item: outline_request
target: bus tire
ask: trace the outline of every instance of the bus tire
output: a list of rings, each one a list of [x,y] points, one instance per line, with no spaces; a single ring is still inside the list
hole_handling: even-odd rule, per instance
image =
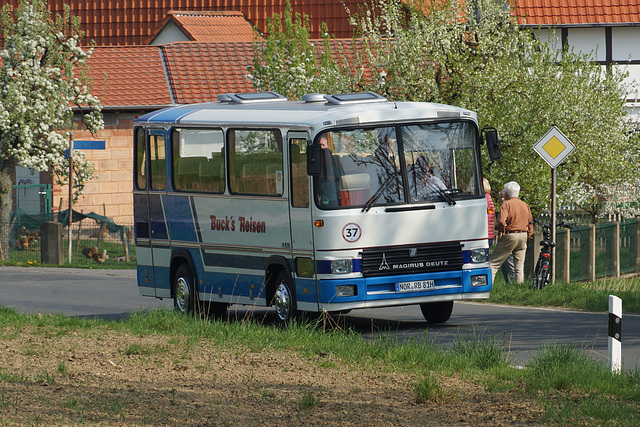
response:
[[[448,321],[452,313],[453,305],[453,301],[441,301],[443,302],[424,303],[420,304],[420,308],[423,315],[425,319],[428,323],[444,323]]]
[[[280,271],[277,277],[275,291],[273,299],[273,303],[279,320],[281,324],[286,325],[293,319],[297,317],[298,313],[296,306],[295,292],[293,287],[291,278],[286,271]]]
[[[178,267],[174,276],[174,307],[178,312],[186,314],[191,314],[195,313],[197,298],[194,282],[194,275],[190,267],[187,263],[182,263]]]

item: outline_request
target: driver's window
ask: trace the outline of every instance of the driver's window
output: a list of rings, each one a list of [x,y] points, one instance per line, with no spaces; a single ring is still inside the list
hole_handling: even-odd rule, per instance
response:
[[[318,135],[316,142],[322,147],[321,171],[318,181],[318,197],[317,204],[322,208],[363,206],[375,195],[376,201],[381,204],[399,203],[404,200],[399,150],[394,126],[327,132]]]
[[[309,207],[309,190],[306,158],[307,146],[308,143],[306,138],[301,139],[297,138],[291,138],[290,143],[291,182],[291,202],[293,207]]]

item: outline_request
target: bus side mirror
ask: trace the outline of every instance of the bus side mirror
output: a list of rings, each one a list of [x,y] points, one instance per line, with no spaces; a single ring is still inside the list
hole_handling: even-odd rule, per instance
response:
[[[321,165],[322,149],[320,145],[309,145],[307,151],[307,174],[311,176],[316,176],[320,175],[321,169]]]
[[[501,159],[501,154],[500,149],[497,132],[495,128],[484,128],[483,131],[484,135],[484,139],[486,142],[490,160],[495,161]]]

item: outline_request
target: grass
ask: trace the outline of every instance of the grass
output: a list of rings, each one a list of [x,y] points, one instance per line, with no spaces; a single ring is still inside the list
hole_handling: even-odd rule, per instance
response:
[[[495,394],[509,393],[536,400],[545,408],[547,421],[564,425],[637,425],[640,396],[640,372],[612,373],[573,345],[555,345],[541,347],[537,356],[523,369],[509,366],[507,353],[500,342],[475,338],[460,340],[448,347],[439,346],[428,340],[412,340],[402,343],[389,339],[364,341],[355,331],[327,328],[322,319],[292,324],[287,328],[266,326],[253,321],[224,322],[191,317],[165,310],[136,312],[123,320],[71,319],[58,315],[22,315],[3,307],[0,311],[0,328],[6,336],[14,336],[16,331],[32,330],[43,336],[56,336],[78,329],[92,329],[99,335],[101,331],[111,330],[124,334],[165,336],[165,342],[180,341],[186,351],[204,340],[222,348],[241,353],[247,350],[273,349],[298,353],[304,356],[331,355],[335,365],[349,364],[365,370],[372,366],[384,366],[387,372],[408,372],[416,377],[412,390],[417,404],[452,398],[443,392],[439,378],[453,375],[484,385]],[[301,409],[311,409],[320,405],[322,390],[310,386],[298,404]],[[43,372],[34,379],[41,383],[55,384],[56,376],[66,374],[66,367],[61,362],[57,373]],[[146,354],[163,353],[164,349],[132,345],[122,350],[125,354]],[[0,371],[0,383],[11,382],[31,383],[24,376]],[[11,405],[11,401],[4,395],[0,404]],[[113,408],[116,413],[121,409]]]
[[[597,312],[608,312],[608,295],[615,295],[623,300],[623,311],[629,313],[640,313],[640,277],[633,277],[617,279],[603,279],[592,282],[577,282],[567,283],[557,281],[538,291],[531,290],[531,279],[527,280],[521,284],[507,284],[499,273],[494,283],[490,299],[484,301],[495,303],[522,306],[534,306],[557,307]]]
[[[444,398],[444,393],[437,379],[429,373],[427,373],[414,384],[414,394],[416,399],[416,403],[425,403],[431,401],[438,401]]]

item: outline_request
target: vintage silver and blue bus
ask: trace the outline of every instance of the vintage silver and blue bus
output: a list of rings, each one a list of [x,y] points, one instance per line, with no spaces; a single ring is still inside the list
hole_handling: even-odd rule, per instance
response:
[[[147,114],[134,121],[134,210],[138,284],[141,295],[173,299],[176,308],[187,313],[205,308],[222,316],[231,304],[273,306],[280,320],[286,323],[301,312],[341,312],[361,308],[419,305],[427,321],[437,323],[449,320],[454,301],[488,298],[492,285],[488,259],[488,217],[482,182],[480,154],[485,138],[491,154],[498,151],[495,131],[480,132],[475,112],[451,106],[416,102],[390,102],[373,92],[337,95],[310,94],[292,102],[274,92],[220,95],[217,102],[176,106]]]

